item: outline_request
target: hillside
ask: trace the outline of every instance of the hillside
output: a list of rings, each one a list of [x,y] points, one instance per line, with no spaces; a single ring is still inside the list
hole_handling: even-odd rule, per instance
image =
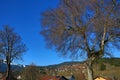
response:
[[[84,62],[76,61],[72,61],[70,62],[65,62],[58,64],[45,66],[42,67],[48,67],[46,68],[53,67],[54,68],[66,65],[72,65],[82,63]]]
[[[7,65],[4,63],[0,63],[0,71],[1,73],[5,73],[7,69]],[[24,66],[16,65],[11,65],[11,69],[14,70],[21,70],[23,67]]]
[[[120,58],[103,58],[101,59],[96,62],[94,62],[100,64],[101,63],[105,63],[116,66],[120,66]],[[78,64],[82,64],[86,61],[72,61],[70,62],[65,62],[58,64],[45,66],[40,66],[38,67],[47,68],[56,68],[61,66],[70,65]]]
[[[50,75],[61,75],[68,76],[72,74],[73,75],[78,79],[76,80],[79,80],[86,76],[87,75],[86,71],[87,72],[85,67],[84,62],[76,62],[72,61],[74,62],[66,62],[59,64],[46,66],[42,67],[43,72]],[[96,62],[95,63],[93,66],[94,73],[94,77],[99,76],[115,77],[116,78],[119,80],[120,80],[120,58],[104,58],[102,59],[101,59]]]
[[[120,66],[120,58],[105,58],[101,59],[97,62],[101,63],[102,62],[107,63],[111,65],[113,65],[117,67],[118,66]]]
[[[106,76],[111,77],[116,79],[114,80],[120,80],[120,58],[102,58],[104,59],[100,59],[97,63],[94,64],[93,68],[94,72],[94,76]]]
[[[85,61],[81,62],[77,61],[73,61],[69,62],[66,62],[58,64],[45,66],[37,66],[39,70],[40,74],[47,75],[60,75],[67,76],[74,75],[76,79],[77,80],[79,80],[85,78],[87,74],[85,73],[87,72],[86,69],[85,64],[84,66]],[[120,58],[105,58],[101,59],[94,63],[96,64],[93,65],[94,77],[99,76],[103,76],[114,77],[117,79],[115,80],[120,80]],[[0,72],[5,72],[6,70],[6,64],[4,63],[0,63]],[[12,65],[12,70],[19,70],[24,69],[24,67],[17,65]]]

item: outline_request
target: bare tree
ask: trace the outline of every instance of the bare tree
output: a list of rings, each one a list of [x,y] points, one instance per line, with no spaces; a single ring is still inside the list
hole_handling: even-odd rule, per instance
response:
[[[75,57],[79,58],[83,55],[86,55],[87,58],[86,63],[87,70],[88,76],[88,80],[93,80],[93,76],[92,65],[94,62],[96,60],[106,55],[110,55],[115,52],[114,51],[113,48],[119,50],[120,48],[120,21],[120,14],[119,16],[120,10],[120,2],[116,0],[71,0],[61,0],[59,4],[56,8],[48,10],[42,13],[42,21],[41,19],[42,27],[41,34],[44,36],[47,43],[47,46],[50,48],[54,48],[64,56],[67,55],[71,57]]]
[[[16,59],[21,59],[22,53],[26,51],[26,47],[24,43],[21,41],[21,37],[16,33],[15,33],[13,28],[11,28],[8,26],[4,26],[3,30],[0,30],[0,43],[2,44],[1,48],[1,52],[0,52],[5,60],[6,60],[7,66],[6,80],[10,80],[11,65],[12,61]]]
[[[39,68],[36,68],[38,67],[33,64],[31,64],[31,65],[24,68],[22,72],[22,80],[38,80],[39,78],[39,73],[40,75],[39,71]]]

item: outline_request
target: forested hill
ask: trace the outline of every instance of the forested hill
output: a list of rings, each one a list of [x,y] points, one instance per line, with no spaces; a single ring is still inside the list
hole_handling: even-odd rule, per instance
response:
[[[118,66],[120,66],[120,58],[103,58],[98,61],[100,64],[102,62],[107,63],[111,65]]]
[[[4,63],[0,63],[0,73],[5,73],[7,69],[7,65]],[[19,70],[23,69],[23,66],[19,65],[11,65],[11,69],[15,71],[15,70]]]
[[[103,58],[97,61],[98,65],[100,63],[105,63],[116,66],[120,66],[120,58]],[[86,61],[72,61],[70,62],[65,62],[58,64],[46,66],[42,66],[44,67],[48,67],[46,68],[52,67],[53,68],[61,66],[68,65],[78,64],[82,64]]]
[[[97,64],[101,63],[105,63],[116,66],[116,67],[119,66],[120,66],[120,58],[104,58],[100,59],[98,62],[97,60]],[[72,65],[77,64],[82,64],[86,61],[80,61],[82,62],[78,61],[73,61],[69,62],[65,62],[58,64],[45,66],[39,66],[37,67],[50,68],[56,68],[62,66]],[[6,70],[6,64],[2,63],[0,63],[0,72],[5,72]],[[12,69],[15,69],[13,70],[18,69],[16,70],[21,69],[23,68],[23,66],[21,67],[18,65],[12,65]]]

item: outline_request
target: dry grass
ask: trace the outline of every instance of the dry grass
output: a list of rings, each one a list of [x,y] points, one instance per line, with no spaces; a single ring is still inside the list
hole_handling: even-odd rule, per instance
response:
[[[94,70],[94,77],[100,76],[114,78],[112,77],[118,78],[115,80],[120,80],[120,67],[116,67],[108,64],[104,64],[106,65],[106,70],[102,71],[100,69],[100,65],[98,64],[99,65],[96,64],[92,67],[94,68],[93,72]],[[74,75],[76,79],[77,80],[82,80],[82,78],[86,77],[84,76],[88,77],[87,76],[85,73],[84,75],[80,72],[82,71],[69,71],[65,72],[59,72],[58,75],[62,75],[67,76]]]
[[[116,67],[111,65],[106,64],[106,70],[103,71],[99,70],[99,65],[95,65],[97,66],[96,68],[94,64],[94,77],[99,76],[104,76],[113,78],[114,77],[118,79],[116,80],[120,80],[120,67]]]

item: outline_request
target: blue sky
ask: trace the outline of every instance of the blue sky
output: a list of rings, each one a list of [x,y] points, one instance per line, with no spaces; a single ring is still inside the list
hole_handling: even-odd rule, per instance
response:
[[[0,0],[0,28],[1,30],[2,26],[7,24],[8,25],[14,28],[15,28],[15,32],[19,33],[22,38],[24,43],[27,45],[28,49],[28,50],[23,56],[23,61],[15,61],[16,63],[23,64],[29,64],[33,63],[37,65],[43,65],[41,66],[48,65],[56,64],[67,61],[71,61],[71,59],[59,57],[59,55],[53,50],[48,49],[45,47],[45,43],[43,37],[39,34],[40,30],[40,17],[42,16],[39,14],[47,9],[56,7],[59,2],[59,0]],[[115,55],[115,56],[120,57],[120,54],[119,56],[117,51]]]
[[[7,24],[8,25],[14,28],[15,28],[15,32],[19,33],[22,38],[24,43],[27,45],[28,49],[28,50],[23,56],[23,61],[15,61],[16,63],[25,64],[31,64],[32,62],[36,64],[37,65],[46,65],[57,64],[66,61],[70,61],[70,59],[67,59],[59,57],[59,55],[53,50],[48,49],[45,47],[45,43],[43,37],[39,34],[40,30],[40,17],[42,16],[39,14],[47,9],[56,7],[57,3],[58,5],[59,0],[0,0],[0,28],[1,30],[2,26]]]

